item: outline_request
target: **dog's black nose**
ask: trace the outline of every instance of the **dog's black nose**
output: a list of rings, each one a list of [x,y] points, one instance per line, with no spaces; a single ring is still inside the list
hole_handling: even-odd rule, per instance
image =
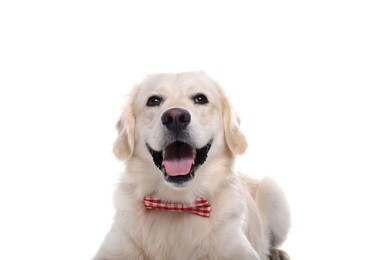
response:
[[[176,133],[181,131],[186,128],[186,126],[190,123],[191,119],[191,117],[188,111],[184,109],[178,108],[173,108],[164,112],[161,118],[162,122],[162,124],[166,126],[169,130],[176,132]]]

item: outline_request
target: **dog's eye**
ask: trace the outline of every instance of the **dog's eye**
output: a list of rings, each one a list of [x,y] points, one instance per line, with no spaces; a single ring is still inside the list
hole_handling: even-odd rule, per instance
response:
[[[207,104],[208,102],[208,101],[207,97],[203,94],[197,94],[192,97],[192,98],[195,104]]]
[[[162,97],[160,96],[155,95],[150,97],[149,97],[147,101],[146,106],[158,106],[160,105],[162,101]]]

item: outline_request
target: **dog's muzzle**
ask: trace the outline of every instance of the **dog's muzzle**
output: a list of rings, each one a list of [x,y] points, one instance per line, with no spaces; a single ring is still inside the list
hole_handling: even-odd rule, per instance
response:
[[[166,181],[176,184],[178,186],[192,179],[195,175],[197,168],[205,162],[212,143],[212,139],[204,146],[200,148],[197,148],[190,144],[187,126],[191,123],[191,115],[187,110],[180,108],[171,108],[164,112],[161,117],[162,124],[166,129],[165,137],[168,144],[160,151],[155,150],[147,143],[148,149],[152,156],[154,163],[163,173]]]

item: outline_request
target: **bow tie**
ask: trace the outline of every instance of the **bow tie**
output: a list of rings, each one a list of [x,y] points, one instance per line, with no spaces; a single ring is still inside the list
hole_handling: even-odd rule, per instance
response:
[[[165,201],[157,198],[151,197],[144,197],[143,202],[144,202],[144,206],[148,209],[156,209],[173,211],[186,212],[192,213],[204,217],[209,217],[210,215],[210,211],[211,205],[209,201],[203,198],[196,199],[194,205],[190,205],[186,203],[176,202]]]

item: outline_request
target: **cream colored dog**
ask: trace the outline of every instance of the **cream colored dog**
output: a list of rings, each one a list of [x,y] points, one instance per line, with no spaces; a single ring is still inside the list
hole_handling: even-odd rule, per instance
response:
[[[160,260],[169,259],[243,259],[247,260],[266,259],[288,259],[287,254],[277,248],[286,238],[289,227],[289,212],[287,203],[281,190],[272,180],[266,178],[261,181],[254,180],[233,170],[235,156],[244,153],[247,147],[246,139],[240,130],[238,120],[232,112],[229,103],[220,87],[202,72],[188,72],[177,74],[159,74],[150,76],[132,90],[121,118],[117,123],[118,137],[114,145],[114,151],[117,157],[126,162],[125,172],[116,192],[116,213],[114,223],[94,259],[156,259]],[[200,197],[203,204],[196,202]]]

